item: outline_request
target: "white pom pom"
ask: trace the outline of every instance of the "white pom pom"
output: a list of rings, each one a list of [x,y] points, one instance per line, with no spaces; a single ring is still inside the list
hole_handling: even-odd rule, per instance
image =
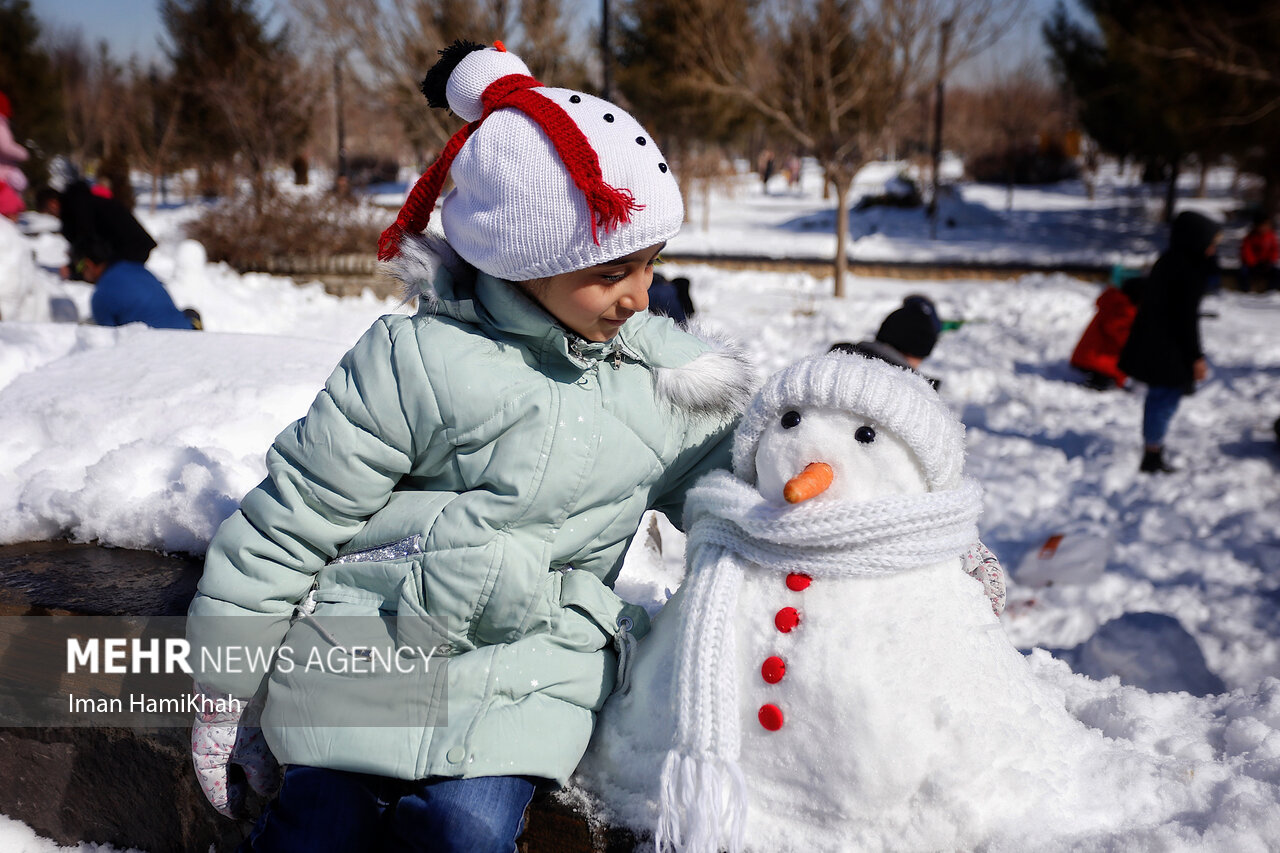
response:
[[[483,112],[480,96],[490,84],[503,77],[513,74],[530,75],[529,69],[518,57],[511,53],[493,48],[473,51],[461,60],[448,79],[446,86],[446,94],[450,109],[458,116],[469,122],[479,119]]]

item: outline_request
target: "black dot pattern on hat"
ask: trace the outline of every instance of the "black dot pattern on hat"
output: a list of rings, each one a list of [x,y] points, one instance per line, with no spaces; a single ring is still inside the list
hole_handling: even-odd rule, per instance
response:
[[[581,102],[581,96],[574,94],[576,95],[571,95],[569,99],[571,103],[577,104]]]
[[[603,117],[606,122],[612,123],[615,119],[614,115],[610,113],[606,113]]]
[[[637,137],[635,141],[639,145],[643,146],[647,144],[647,140],[643,137]]]
[[[664,163],[659,163],[659,168],[662,173],[666,173],[668,170],[668,166]]]

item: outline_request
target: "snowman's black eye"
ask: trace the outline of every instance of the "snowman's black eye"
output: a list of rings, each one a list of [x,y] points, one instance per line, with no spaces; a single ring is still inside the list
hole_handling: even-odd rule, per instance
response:
[[[796,411],[789,411],[782,415],[780,422],[784,429],[791,429],[798,425],[801,421],[801,415]]]
[[[876,432],[871,426],[863,426],[856,429],[854,437],[858,442],[866,444],[872,443],[876,437]]]

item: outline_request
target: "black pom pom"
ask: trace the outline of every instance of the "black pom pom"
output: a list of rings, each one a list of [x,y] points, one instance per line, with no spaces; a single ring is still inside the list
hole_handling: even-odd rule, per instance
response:
[[[426,97],[430,107],[447,109],[449,107],[446,92],[446,87],[449,77],[460,62],[471,52],[485,49],[484,45],[460,39],[439,52],[441,58],[429,69],[420,86],[420,90]]]

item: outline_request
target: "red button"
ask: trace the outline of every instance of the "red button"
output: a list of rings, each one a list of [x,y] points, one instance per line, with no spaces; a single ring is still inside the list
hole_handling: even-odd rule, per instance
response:
[[[775,617],[775,625],[780,632],[784,633],[788,633],[796,627],[800,621],[800,617],[798,611],[793,607],[784,607],[778,611]]]
[[[812,579],[807,575],[800,573],[789,573],[786,579],[786,585],[790,590],[799,592],[807,589],[810,584]]]
[[[780,708],[773,704],[765,704],[759,709],[758,716],[760,723],[766,730],[773,731],[779,730],[784,724],[783,714]]]
[[[761,668],[761,673],[763,680],[770,684],[775,684],[779,682],[785,674],[786,666],[784,661],[778,656],[771,656],[764,661]]]

